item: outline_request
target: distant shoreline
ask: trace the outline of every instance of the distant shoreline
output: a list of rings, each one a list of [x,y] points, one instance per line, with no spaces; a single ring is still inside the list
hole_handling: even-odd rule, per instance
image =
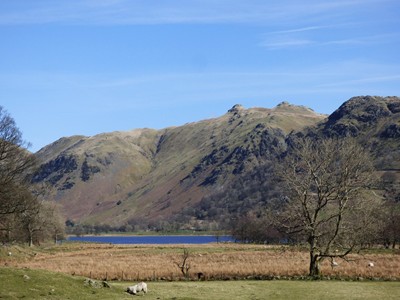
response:
[[[136,236],[141,237],[150,236],[148,237],[155,236],[216,236],[214,237],[221,236],[226,236],[230,235],[229,233],[225,233],[221,232],[222,233],[202,232],[204,233],[199,232],[195,232],[191,233],[185,232],[180,233],[178,232],[165,233],[151,232],[145,232],[141,233],[135,232],[129,233],[120,233],[114,232],[112,233],[106,233],[92,234],[94,233],[86,234],[66,234],[66,238],[71,237],[85,236],[89,237],[94,236],[92,237],[99,236],[117,236],[115,237],[122,236]]]
[[[179,244],[203,244],[224,242],[235,242],[234,238],[230,235],[223,235],[219,236],[211,235],[86,235],[84,236],[71,236],[66,239],[67,242],[101,243],[110,244]]]

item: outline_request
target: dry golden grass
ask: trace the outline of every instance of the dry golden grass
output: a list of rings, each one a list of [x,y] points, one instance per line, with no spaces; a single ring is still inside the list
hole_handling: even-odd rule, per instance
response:
[[[225,244],[195,245],[114,245],[88,244],[67,244],[49,248],[37,248],[32,250],[25,248],[14,248],[12,257],[0,257],[0,265],[6,264],[10,266],[50,270],[70,274],[86,276],[97,279],[120,280],[181,280],[183,277],[175,262],[181,262],[184,247],[189,250],[190,275],[193,279],[197,278],[197,273],[203,273],[207,279],[253,278],[258,276],[262,278],[277,276],[306,276],[308,272],[308,255],[306,251],[295,250],[290,248],[268,247],[260,245]],[[322,269],[323,276],[340,277],[353,277],[395,279],[400,280],[400,253],[380,254],[352,255],[350,262],[338,260],[339,266],[331,268],[329,261],[324,261]],[[371,268],[366,266],[373,261],[375,266]]]

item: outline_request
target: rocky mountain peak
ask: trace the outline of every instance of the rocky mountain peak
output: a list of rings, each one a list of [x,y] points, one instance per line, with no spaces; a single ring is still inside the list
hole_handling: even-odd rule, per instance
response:
[[[287,107],[292,106],[289,102],[285,101],[283,101],[276,106],[278,107]]]
[[[308,115],[321,115],[319,114],[318,114],[312,109],[308,107],[300,105],[295,105],[290,103],[286,101],[284,101],[280,103],[272,110],[287,113],[303,114]]]
[[[334,112],[330,115],[325,125],[324,133],[330,136],[358,136],[360,132],[368,128],[376,126],[382,120],[393,117],[400,112],[400,98],[398,97],[361,96],[357,96],[350,99],[344,103]],[[395,124],[388,130],[391,130]]]
[[[240,104],[238,104],[234,105],[230,110],[229,108],[228,113],[234,113],[232,114],[238,113],[246,109]]]

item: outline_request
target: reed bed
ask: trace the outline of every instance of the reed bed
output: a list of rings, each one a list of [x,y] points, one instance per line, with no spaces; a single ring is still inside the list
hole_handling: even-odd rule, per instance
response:
[[[247,279],[300,278],[308,274],[308,253],[299,249],[263,246],[262,245],[222,244],[198,245],[124,245],[69,244],[55,247],[36,249],[32,251],[24,250],[13,258],[0,258],[0,265],[5,264],[17,267],[25,267],[35,269],[43,269],[75,275],[79,275],[101,280],[130,280],[134,281],[143,280],[169,280],[198,279],[201,272],[201,279],[207,280],[220,279]],[[400,280],[400,254],[392,253],[353,255],[349,257],[350,261],[338,261],[339,265],[333,269],[327,259],[322,265],[322,275],[334,278],[377,278],[391,280]],[[189,253],[188,263],[190,264],[189,278],[185,278],[176,264],[182,262],[183,249],[187,249]],[[369,262],[374,262],[374,267],[367,266]]]

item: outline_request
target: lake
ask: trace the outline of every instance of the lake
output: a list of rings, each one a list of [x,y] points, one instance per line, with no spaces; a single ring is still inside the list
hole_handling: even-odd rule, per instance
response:
[[[190,235],[153,236],[103,236],[71,236],[67,238],[67,241],[90,242],[97,243],[120,244],[204,244],[213,243],[217,242],[217,237],[208,235]],[[235,242],[232,236],[223,235],[218,237],[218,242]]]

